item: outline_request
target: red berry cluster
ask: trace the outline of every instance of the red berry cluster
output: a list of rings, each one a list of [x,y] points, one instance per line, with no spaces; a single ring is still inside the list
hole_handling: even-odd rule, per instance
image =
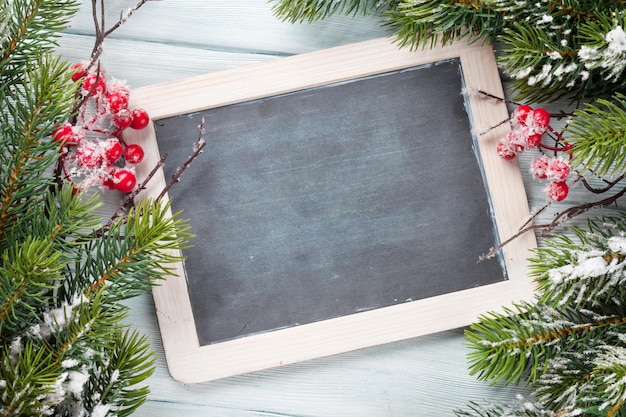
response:
[[[533,149],[540,145],[544,133],[548,131],[550,120],[550,115],[545,109],[541,108],[533,109],[529,106],[525,105],[520,105],[514,112],[511,118],[513,128],[506,137],[500,139],[497,146],[498,154],[505,159],[513,159],[519,154],[528,149]]]
[[[73,82],[81,82],[81,93],[84,99],[75,123],[67,122],[58,126],[52,133],[53,140],[61,144],[61,160],[64,177],[74,185],[75,189],[82,189],[94,186],[102,186],[125,193],[132,191],[135,187],[137,182],[133,167],[144,159],[144,149],[138,144],[126,144],[121,137],[121,133],[128,128],[140,130],[149,125],[149,116],[142,108],[129,109],[129,91],[124,82],[112,78],[106,81],[104,71],[88,70],[87,64],[81,63],[74,65],[75,72],[72,77]]]
[[[550,150],[555,152],[562,151],[569,151],[573,148],[556,132],[550,127],[550,114],[543,108],[534,109],[527,105],[520,105],[511,116],[512,130],[504,137],[499,140],[497,146],[497,152],[503,158],[508,160],[513,159],[524,151],[537,148]],[[571,169],[568,161],[558,157],[549,157],[542,153],[531,162],[531,172],[536,179],[546,179],[550,181],[547,190],[549,198],[556,201],[560,201],[566,198],[569,192],[569,188],[566,181],[570,174]],[[542,141],[544,136],[548,131],[556,136],[557,142],[562,142],[562,147],[544,145]]]

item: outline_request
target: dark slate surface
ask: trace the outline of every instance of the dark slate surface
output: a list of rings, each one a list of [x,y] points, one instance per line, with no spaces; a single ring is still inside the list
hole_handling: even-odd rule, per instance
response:
[[[482,285],[506,279],[499,258],[476,264],[478,256],[496,243],[487,194],[474,150],[462,90],[460,62],[453,60],[431,65],[157,121],[157,134],[161,153],[168,153],[166,179],[190,153],[202,115],[205,119],[205,152],[196,160],[170,192],[174,210],[182,209],[192,223],[194,248],[185,252],[187,277],[200,343],[204,345],[251,334],[318,321]]]

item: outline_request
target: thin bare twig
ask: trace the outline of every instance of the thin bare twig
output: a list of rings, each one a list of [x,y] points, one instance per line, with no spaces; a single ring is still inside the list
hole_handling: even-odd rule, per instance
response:
[[[204,123],[205,121],[203,117],[198,128],[199,132],[198,137],[194,146],[194,151],[187,159],[175,172],[172,176],[170,180],[157,196],[156,201],[158,201],[166,195],[166,194],[173,185],[178,182],[180,177],[185,170],[190,165],[192,161],[196,159],[202,151],[206,144],[203,138],[204,128]]]
[[[117,29],[121,26],[140,8],[146,3],[152,0],[140,0],[136,5],[126,10],[126,14],[122,11],[118,20],[113,26],[104,32],[104,37],[108,36]]]
[[[591,186],[585,178],[581,176],[581,181],[586,189],[591,192],[596,194],[600,194],[608,191],[616,185],[623,179],[626,177],[626,175],[623,174],[613,181],[609,181],[604,179],[601,180],[608,186],[601,188],[595,188]]]
[[[522,235],[530,231],[541,229],[541,235],[544,236],[549,233],[566,219],[570,219],[596,208],[603,208],[613,204],[626,193],[626,186],[622,190],[611,196],[598,201],[586,203],[568,208],[556,214],[553,218],[550,223],[526,226],[521,228],[518,232],[483,255],[479,257],[478,262],[485,260],[493,256],[506,245]]]

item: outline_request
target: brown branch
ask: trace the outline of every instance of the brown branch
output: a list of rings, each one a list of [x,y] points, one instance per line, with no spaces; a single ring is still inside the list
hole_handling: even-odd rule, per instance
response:
[[[616,185],[623,179],[626,177],[626,174],[623,174],[613,181],[609,181],[604,179],[601,180],[608,186],[601,188],[596,188],[592,187],[584,177],[580,177],[583,184],[586,189],[591,192],[596,194],[600,194],[608,191]]]
[[[571,207],[556,214],[553,218],[550,223],[529,226],[523,227],[515,234],[483,255],[479,257],[478,262],[483,261],[495,255],[502,248],[520,236],[532,230],[542,229],[541,234],[545,236],[565,220],[570,219],[587,212],[595,208],[603,208],[613,204],[626,193],[626,186],[621,191],[611,196],[604,199]]]
[[[108,36],[117,29],[121,26],[140,8],[146,3],[152,0],[140,0],[137,4],[126,11],[126,13],[120,11],[120,16],[118,20],[112,27],[105,31],[103,29],[104,37]]]
[[[194,152],[187,159],[175,172],[172,176],[170,180],[163,189],[156,199],[157,201],[164,197],[168,191],[175,183],[179,182],[180,177],[184,171],[190,165],[192,161],[196,159],[202,151],[206,144],[203,139],[204,127],[204,123],[205,121],[203,116],[200,124],[198,128],[199,132],[198,137],[194,146]]]
[[[146,3],[152,0],[139,0],[137,4],[126,11],[126,13],[120,11],[120,17],[117,22],[108,29],[106,29],[105,20],[105,6],[104,0],[100,0],[100,17],[98,17],[98,0],[92,0],[92,17],[94,21],[95,33],[95,40],[91,55],[91,61],[89,67],[92,67],[94,63],[98,60],[103,50],[102,46],[106,37],[107,37],[120,27],[140,8]]]

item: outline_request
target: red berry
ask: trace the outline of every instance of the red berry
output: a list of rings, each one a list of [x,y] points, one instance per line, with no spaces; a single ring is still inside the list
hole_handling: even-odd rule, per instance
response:
[[[114,114],[113,119],[113,123],[121,130],[125,129],[131,126],[133,119],[132,113],[127,109],[121,109],[118,113]]]
[[[513,120],[514,124],[518,124],[523,126],[527,125],[527,119],[529,114],[533,111],[532,107],[531,107],[527,105],[520,105],[515,111],[513,115]]]
[[[536,147],[541,143],[543,134],[535,133],[537,134],[530,134],[526,139],[526,144],[529,149],[532,149]]]
[[[116,189],[116,185],[114,179],[114,175],[119,169],[120,168],[114,166],[104,171],[103,175],[100,176],[100,180],[103,186],[110,190]]]
[[[132,128],[138,130],[145,128],[149,122],[149,117],[146,111],[140,108],[132,109],[132,114],[133,120],[130,126]]]
[[[112,178],[101,178],[102,185],[107,188],[107,189],[112,190],[116,188],[116,185]]]
[[[536,132],[540,133],[544,133],[548,128],[550,124],[550,115],[546,109],[540,108],[536,108],[532,113],[532,123],[534,128]]]
[[[72,76],[72,78],[71,76],[72,81],[77,82],[84,74],[85,68],[86,70],[86,65],[83,63],[76,63],[71,66],[71,68],[75,71]]]
[[[83,81],[83,89],[84,94],[89,94],[96,95],[101,94],[106,92],[106,83],[104,79],[104,75],[101,73],[99,74],[94,72],[86,75]]]
[[[117,190],[123,193],[127,193],[133,190],[136,184],[136,177],[133,172],[127,169],[120,169],[115,172],[113,176],[114,177],[113,181]]]
[[[131,164],[137,164],[142,161],[144,157],[144,153],[143,149],[140,145],[136,144],[128,145],[124,151],[124,157],[127,162]]]
[[[547,178],[547,172],[550,160],[550,158],[544,155],[536,158],[532,160],[530,170],[533,175],[534,176],[539,179],[543,179]]]
[[[551,159],[548,167],[547,176],[552,179],[556,181],[565,181],[570,173],[570,167],[568,162],[562,159],[558,158]]]
[[[61,144],[65,144],[72,141],[74,134],[71,123],[66,123],[59,126],[52,131],[52,137],[54,141]]]
[[[517,155],[515,149],[507,138],[501,138],[497,145],[497,152],[499,156],[506,160],[514,159]]]
[[[77,148],[75,156],[77,164],[82,167],[91,169],[102,165],[103,159],[102,153],[98,151],[98,147],[91,143],[85,143]]]
[[[569,187],[566,183],[562,181],[553,182],[549,185],[548,190],[548,197],[555,201],[561,201],[567,197],[569,191]]]
[[[123,149],[118,139],[115,138],[111,138],[106,141],[104,145],[106,162],[109,165],[113,164],[118,161],[121,157],[123,153]]]
[[[111,113],[116,114],[122,110],[128,108],[128,101],[129,97],[128,92],[121,89],[117,89],[117,90],[109,93],[106,98],[107,100],[107,104]]]
[[[526,132],[522,128],[517,128],[507,133],[506,139],[510,144],[511,148],[517,153],[522,153],[525,149],[527,138]]]

